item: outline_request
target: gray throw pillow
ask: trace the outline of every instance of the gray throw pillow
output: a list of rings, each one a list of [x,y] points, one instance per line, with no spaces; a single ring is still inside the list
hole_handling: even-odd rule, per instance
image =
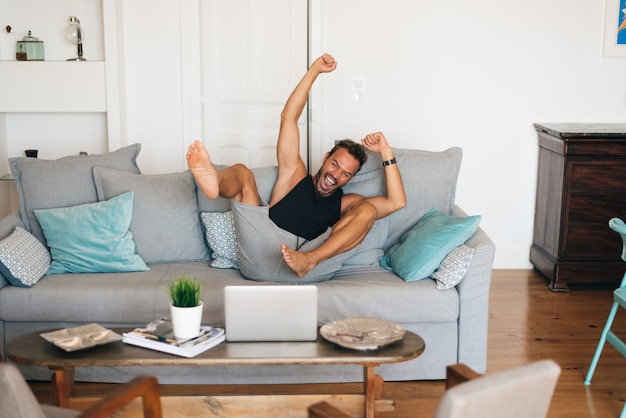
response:
[[[5,278],[13,285],[21,287],[30,287],[37,283],[47,272],[51,263],[51,257],[46,247],[30,233],[21,227],[17,226],[9,236],[0,241],[0,271]]]
[[[136,159],[140,149],[140,144],[133,144],[113,152],[102,154],[95,154],[88,156],[69,156],[54,160],[50,160],[22,157],[10,158],[9,163],[11,171],[14,177],[19,195],[21,216],[26,230],[30,232],[43,243],[46,243],[45,238],[34,212],[35,209],[45,209],[65,207],[94,202],[98,200],[92,173],[93,167],[109,167],[136,173],[140,172]]]
[[[196,185],[190,171],[169,174],[143,175],[107,168],[95,167],[93,173],[99,200],[106,200],[129,191],[134,191],[134,206],[130,230],[133,234],[138,253],[146,263],[158,263],[204,261],[209,260],[209,251],[204,239],[197,203]]]
[[[450,252],[442,262],[438,269],[430,276],[437,281],[436,286],[438,290],[445,290],[456,286],[463,280],[470,268],[474,253],[474,248],[468,246],[463,244]]]
[[[205,231],[206,240],[211,250],[211,258],[210,267],[227,269],[230,268],[239,269],[239,254],[236,233],[232,211],[224,212],[202,212],[201,217]]]

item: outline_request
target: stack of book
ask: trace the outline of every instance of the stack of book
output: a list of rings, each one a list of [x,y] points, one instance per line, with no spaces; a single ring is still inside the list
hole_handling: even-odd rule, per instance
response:
[[[141,328],[137,328],[132,331],[123,334],[123,342],[129,344],[164,352],[189,358],[193,357],[219,344],[225,340],[225,336],[224,329],[203,325],[198,335],[192,338],[186,339],[176,339],[173,332],[173,328],[171,322],[166,320],[157,320],[150,323],[145,327]]]

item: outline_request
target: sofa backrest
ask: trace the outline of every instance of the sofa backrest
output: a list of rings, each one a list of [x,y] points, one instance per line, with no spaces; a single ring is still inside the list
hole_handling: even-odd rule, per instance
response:
[[[69,156],[54,160],[48,160],[25,157],[15,157],[9,159],[9,166],[14,177],[19,195],[21,217],[26,229],[42,242],[46,242],[43,232],[33,210],[65,207],[94,202],[98,200],[92,173],[93,167],[107,167],[136,173],[140,173],[136,160],[141,148],[140,144],[133,144],[105,154],[95,154],[87,156]]]
[[[85,156],[70,156],[52,160],[18,157],[9,159],[10,168],[15,177],[20,199],[21,218],[25,228],[46,245],[46,238],[35,214],[35,210],[66,208],[110,199],[128,191],[134,191],[133,212],[130,228],[139,255],[148,263],[166,263],[170,262],[208,260],[209,254],[197,209],[196,188],[192,175],[188,170],[183,172],[157,175],[142,175],[136,161],[141,144],[133,144],[108,153]]]
[[[420,218],[434,208],[450,215],[454,206],[457,181],[462,158],[462,148],[454,147],[440,152],[418,150],[394,149],[394,155],[397,161],[402,177],[407,199],[406,207],[388,216],[388,234],[383,248],[385,252],[400,239],[403,233],[417,223]],[[367,197],[385,194],[385,180],[381,157],[377,154],[369,153],[367,162],[357,174],[344,188],[344,193],[356,193]]]
[[[388,217],[388,234],[383,249],[387,250],[400,239],[403,233],[416,224],[421,217],[434,208],[450,214],[454,206],[457,181],[462,159],[462,148],[454,147],[438,152],[419,150],[393,149],[400,169],[407,197],[407,204],[404,208]],[[357,174],[344,188],[344,193],[356,193],[368,197],[385,194],[385,178],[380,155],[368,152],[368,160]],[[268,202],[277,176],[277,167],[252,168],[261,198]],[[225,199],[208,200],[199,190],[198,195],[198,206],[200,211],[226,211],[230,209],[230,202]]]

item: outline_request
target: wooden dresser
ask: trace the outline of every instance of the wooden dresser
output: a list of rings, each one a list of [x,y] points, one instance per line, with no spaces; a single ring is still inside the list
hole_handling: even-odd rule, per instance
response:
[[[626,263],[621,260],[622,242],[618,234],[608,227],[608,220],[614,217],[626,219],[626,124],[551,124],[535,124],[539,147],[537,187],[533,241],[530,253],[530,260],[534,267],[549,279],[549,288],[556,291],[568,291],[568,283],[619,283],[626,268]]]

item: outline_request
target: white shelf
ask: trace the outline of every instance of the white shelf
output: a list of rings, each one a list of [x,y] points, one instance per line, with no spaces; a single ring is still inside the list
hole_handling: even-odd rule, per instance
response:
[[[63,61],[0,61],[0,112],[106,112],[105,67],[105,63],[101,61],[71,62]]]

